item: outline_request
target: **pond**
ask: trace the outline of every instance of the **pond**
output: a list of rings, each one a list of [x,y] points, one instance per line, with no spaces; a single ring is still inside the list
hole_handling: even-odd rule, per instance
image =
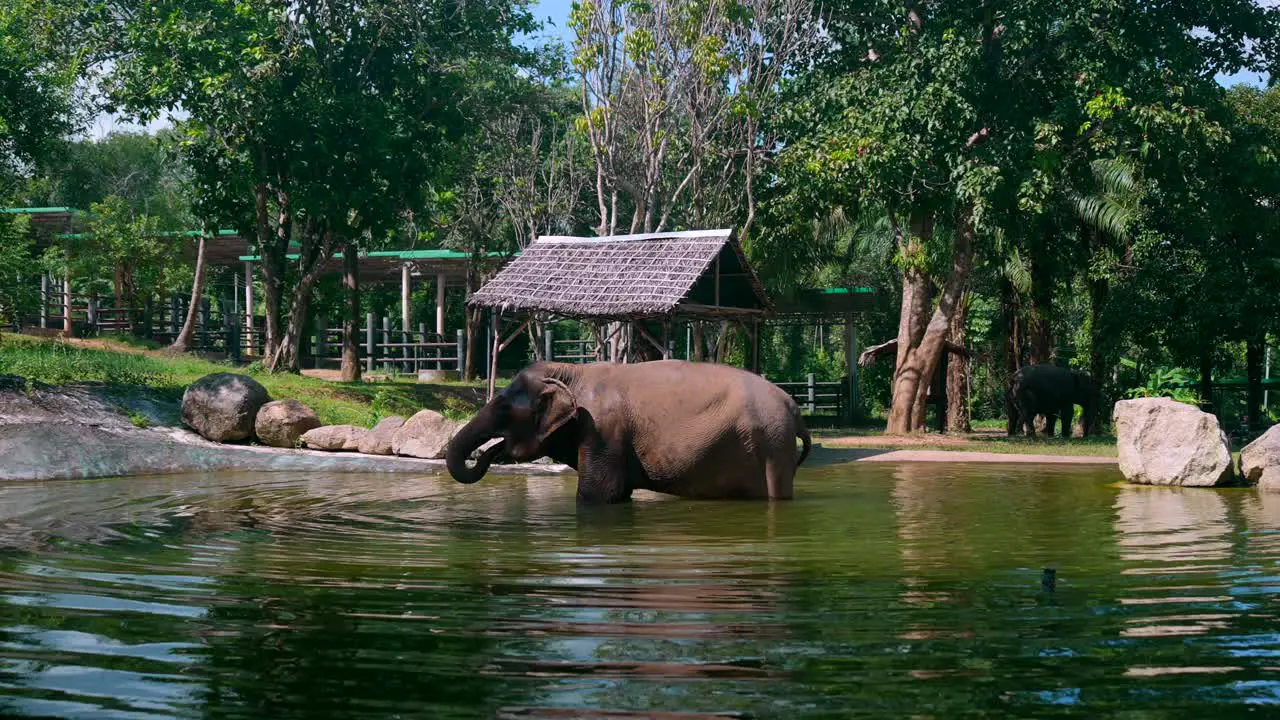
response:
[[[0,493],[0,716],[90,718],[489,718],[606,717],[609,711],[665,711],[676,717],[840,717],[1114,715],[1128,711],[1201,717],[1280,702],[1280,624],[1274,599],[1280,588],[1280,498],[1243,490],[1217,491],[1125,487],[1115,468],[858,463],[805,469],[791,503],[693,502],[648,495],[625,507],[577,509],[573,477],[496,477],[465,487],[445,477],[271,475],[215,475],[14,485]],[[1044,569],[1056,570],[1056,586],[1044,585]]]

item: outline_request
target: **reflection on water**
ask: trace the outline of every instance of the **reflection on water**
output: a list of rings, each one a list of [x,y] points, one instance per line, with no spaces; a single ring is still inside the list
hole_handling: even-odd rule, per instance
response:
[[[20,485],[0,489],[0,716],[115,718],[605,717],[638,710],[674,717],[775,717],[1111,714],[1218,715],[1251,705],[1280,703],[1280,640],[1272,600],[1280,588],[1280,497],[1247,492],[1125,487],[1113,469],[869,464],[805,470],[791,503],[689,502],[643,493],[629,506],[579,509],[572,478],[493,478],[469,487],[441,477],[217,475]],[[1046,567],[1057,571],[1056,590],[1040,586]]]

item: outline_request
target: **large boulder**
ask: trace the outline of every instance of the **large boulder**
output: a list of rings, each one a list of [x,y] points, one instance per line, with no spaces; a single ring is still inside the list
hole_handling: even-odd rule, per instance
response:
[[[1232,460],[1227,437],[1220,428],[1216,417],[1193,406],[1166,398],[1142,398],[1117,402],[1113,414],[1113,424],[1117,438],[1120,470],[1129,482],[1139,484],[1211,487],[1230,481],[1233,476]]]
[[[394,435],[405,424],[406,420],[403,416],[390,416],[380,421],[364,436],[359,445],[359,452],[376,455],[393,455]]]
[[[303,434],[300,439],[302,444],[309,448],[330,451],[358,451],[361,442],[370,430],[351,425],[334,425],[324,426],[310,430]]]
[[[268,392],[260,383],[246,375],[234,373],[215,373],[203,377],[191,384],[184,392],[181,409],[182,422],[207,439],[217,442],[232,442],[250,439],[253,435],[257,413],[270,399]]]
[[[255,421],[255,434],[260,442],[273,447],[290,448],[296,447],[303,434],[322,425],[321,421],[315,412],[297,400],[281,400],[265,403],[258,412]]]
[[[1280,425],[1276,425],[1242,449],[1240,457],[1240,471],[1246,480],[1264,490],[1280,491]]]
[[[393,454],[428,459],[439,459],[444,457],[448,443],[461,424],[446,418],[439,413],[431,410],[422,410],[414,415],[396,431],[393,440]]]

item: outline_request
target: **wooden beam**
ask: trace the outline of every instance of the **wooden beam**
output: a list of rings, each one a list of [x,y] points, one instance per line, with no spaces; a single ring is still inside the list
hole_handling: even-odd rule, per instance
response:
[[[721,267],[720,254],[717,253],[715,261],[715,266],[714,271],[715,275],[714,280],[714,306],[720,306],[721,302],[720,303],[721,294],[720,290],[721,272]]]
[[[641,325],[635,325],[634,327],[640,331],[645,340],[646,340],[666,358],[667,350],[664,344],[663,344],[651,334]]]

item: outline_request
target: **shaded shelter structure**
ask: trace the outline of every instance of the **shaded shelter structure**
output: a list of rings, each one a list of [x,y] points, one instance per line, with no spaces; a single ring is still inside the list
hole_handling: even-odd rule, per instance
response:
[[[541,236],[470,297],[469,305],[493,312],[489,395],[493,394],[498,356],[536,317],[578,320],[595,326],[601,348],[617,338],[623,351],[611,359],[622,362],[635,361],[642,341],[664,358],[673,357],[671,337],[674,324],[695,321],[721,321],[738,325],[751,339],[750,366],[759,371],[758,333],[760,321],[774,309],[731,229],[716,229],[595,237]],[[504,335],[504,316],[514,316],[518,327]]]

